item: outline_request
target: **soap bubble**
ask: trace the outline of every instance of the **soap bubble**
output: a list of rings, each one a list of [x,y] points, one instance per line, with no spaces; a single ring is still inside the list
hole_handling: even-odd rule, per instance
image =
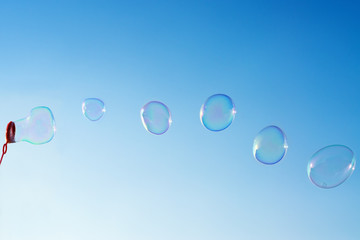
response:
[[[84,100],[82,104],[82,111],[85,117],[92,121],[96,121],[100,119],[104,115],[105,111],[105,105],[103,101],[97,98],[88,98]]]
[[[34,144],[43,144],[48,142],[52,140],[54,136],[55,132],[55,122],[54,117],[52,112],[49,108],[44,106],[40,106],[32,109],[30,115],[20,120],[14,121],[14,127],[13,132],[8,133],[12,136],[11,142],[16,142],[25,141]]]
[[[158,135],[164,134],[169,128],[172,122],[171,117],[170,111],[166,105],[160,102],[156,101],[152,101],[143,106],[140,113],[141,114],[141,118],[144,128],[149,132]]]
[[[256,160],[262,163],[271,165],[276,163],[280,161],[285,155],[288,147],[286,137],[283,131],[279,127],[275,126],[268,126],[261,130],[256,136],[254,140],[253,147],[253,154]]]
[[[225,129],[230,126],[234,118],[236,113],[235,106],[232,100],[229,96],[222,94],[216,94],[209,97],[201,107],[200,112],[200,119],[203,126],[212,131],[220,131]]]
[[[346,179],[350,177],[355,169],[356,160],[354,154],[352,150],[346,146],[342,145],[330,145],[319,150],[312,156],[308,163],[307,170],[308,176],[312,183],[321,188],[333,188],[343,183]]]

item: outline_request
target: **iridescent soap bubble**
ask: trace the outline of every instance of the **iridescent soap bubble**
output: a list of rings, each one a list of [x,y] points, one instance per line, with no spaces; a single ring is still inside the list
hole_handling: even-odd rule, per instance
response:
[[[82,104],[82,111],[85,117],[92,121],[96,121],[100,119],[104,114],[106,110],[105,109],[105,105],[103,101],[97,98],[88,98],[84,100]]]
[[[254,140],[253,147],[253,154],[256,160],[262,163],[270,165],[275,164],[281,160],[286,154],[288,147],[286,138],[285,134],[279,127],[271,125],[271,126],[266,127],[259,132],[256,136]]]
[[[321,188],[333,188],[343,183],[346,179],[350,177],[355,169],[356,161],[354,154],[352,150],[346,146],[342,145],[330,145],[319,150],[312,156],[308,163],[307,170],[308,176],[312,183]]]
[[[200,120],[204,127],[205,127],[209,130],[214,131],[220,131],[225,129],[230,126],[234,118],[236,113],[235,106],[231,98],[224,94],[216,94],[209,97],[201,107],[200,112]]]
[[[158,135],[164,134],[169,128],[172,122],[171,118],[171,114],[169,108],[164,104],[160,102],[156,101],[151,101],[143,106],[140,113],[142,122],[145,129],[149,132]]]
[[[28,142],[34,144],[42,144],[47,143],[53,139],[56,130],[54,117],[52,112],[49,108],[44,106],[40,106],[32,109],[30,115],[26,117],[16,121],[9,123],[7,131],[7,140],[11,143],[23,141]]]
[[[3,159],[3,158],[7,151],[7,145],[10,144],[22,141],[28,142],[32,144],[44,144],[49,142],[53,139],[56,130],[55,126],[55,122],[53,114],[50,108],[44,106],[40,106],[32,109],[29,115],[21,119],[14,121],[10,121],[7,126],[5,135],[6,137],[6,142],[3,146],[2,154],[0,160],[0,165]]]

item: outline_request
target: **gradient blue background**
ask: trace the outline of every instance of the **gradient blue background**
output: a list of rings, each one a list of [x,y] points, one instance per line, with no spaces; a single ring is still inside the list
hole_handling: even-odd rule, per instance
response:
[[[352,177],[337,189],[325,190],[316,187],[307,179],[306,162],[317,149],[330,144],[344,144],[360,153],[359,127],[360,21],[360,5],[352,1],[216,1],[1,1],[0,5],[0,125],[0,135],[4,135],[7,122],[25,117],[34,106],[45,105],[52,109],[57,122],[57,132],[53,141],[45,145],[36,146],[26,143],[11,144],[0,168],[0,240],[80,239],[189,240],[288,239],[303,240],[360,239],[359,226],[360,175],[356,170]],[[289,148],[285,159],[274,166],[264,166],[252,158],[252,140],[259,130],[270,124],[278,125],[287,133]],[[200,107],[207,97],[216,93],[224,93],[232,97],[237,107],[237,115],[232,125],[223,132],[215,133],[207,131],[198,120]],[[142,126],[139,113],[142,106],[150,100],[164,101],[172,111],[173,124],[168,132],[161,136],[150,135]],[[104,100],[108,111],[99,122],[91,122],[82,116],[81,101],[88,97],[98,97]]]

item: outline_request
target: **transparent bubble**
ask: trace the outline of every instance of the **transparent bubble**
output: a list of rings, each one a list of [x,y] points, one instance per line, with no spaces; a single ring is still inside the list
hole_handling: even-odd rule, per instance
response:
[[[105,109],[105,105],[103,101],[97,98],[88,98],[84,100],[82,104],[82,111],[85,117],[92,121],[96,121],[100,119],[104,114],[106,110]]]
[[[37,107],[32,109],[30,115],[27,117],[13,122],[15,123],[14,140],[15,142],[24,141],[34,144],[43,144],[48,142],[52,140],[54,136],[55,132],[55,123],[53,115],[50,109],[47,107],[40,106],[42,107]]]
[[[271,165],[276,163],[280,161],[286,154],[288,147],[286,137],[283,131],[279,127],[275,126],[268,126],[261,130],[256,136],[254,140],[253,147],[253,154],[256,160],[262,163]]]
[[[355,169],[356,160],[354,154],[352,150],[346,146],[340,145],[330,145],[319,150],[312,156],[308,163],[307,170],[308,176],[312,183],[321,188],[333,188],[343,183],[346,179],[350,177]]]
[[[143,106],[143,107],[140,112],[143,125],[148,132],[158,135],[164,134],[169,128],[172,122],[171,117],[170,111],[166,105],[160,102],[156,101],[152,101]]]
[[[235,106],[232,100],[229,96],[222,94],[216,94],[209,97],[201,107],[200,112],[200,119],[203,126],[212,131],[220,131],[225,129],[230,126],[234,118],[236,113]]]

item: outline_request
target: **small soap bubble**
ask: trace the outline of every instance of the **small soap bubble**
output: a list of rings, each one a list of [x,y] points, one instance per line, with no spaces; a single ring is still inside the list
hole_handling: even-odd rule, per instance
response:
[[[308,176],[311,182],[317,186],[321,188],[327,189],[337,187],[350,177],[355,169],[356,161],[354,154],[352,150],[346,146],[342,145],[330,145],[319,150],[312,156],[308,163],[307,170]]]
[[[156,101],[151,101],[143,106],[140,113],[142,122],[145,129],[149,132],[153,134],[160,135],[165,133],[169,128],[172,122],[171,118],[171,114],[169,108],[164,104],[160,102]]]
[[[100,119],[104,115],[105,111],[105,105],[103,101],[97,98],[88,98],[84,100],[82,104],[82,111],[85,117],[92,121],[96,121]]]
[[[235,106],[231,98],[224,94],[216,94],[209,97],[201,107],[200,112],[200,120],[204,127],[211,131],[221,131],[225,129],[230,126],[234,118],[236,113]]]
[[[253,147],[253,154],[255,159],[262,163],[270,165],[275,164],[281,160],[286,154],[288,147],[286,137],[283,131],[279,127],[275,126],[268,126],[261,130],[256,136],[254,140]]]

